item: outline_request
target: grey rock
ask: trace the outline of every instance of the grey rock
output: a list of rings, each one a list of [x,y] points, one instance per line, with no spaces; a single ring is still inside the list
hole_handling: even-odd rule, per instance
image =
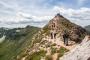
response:
[[[90,57],[90,36],[86,36],[82,42],[77,46],[66,54],[62,57],[61,56],[60,60],[88,60]]]

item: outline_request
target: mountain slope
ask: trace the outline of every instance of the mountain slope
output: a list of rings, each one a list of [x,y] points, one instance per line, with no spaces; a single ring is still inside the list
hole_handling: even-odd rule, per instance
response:
[[[59,14],[57,14],[54,18],[50,20],[48,24],[40,30],[37,34],[33,36],[32,44],[23,52],[21,52],[23,53],[18,56],[20,57],[16,59],[19,60],[39,60],[43,59],[48,60],[53,60],[53,58],[58,59],[58,57],[60,57],[64,55],[64,53],[65,53],[70,50],[69,47],[71,47],[71,50],[75,44],[76,47],[75,43],[80,43],[81,41],[87,33],[85,29],[71,22],[67,19],[61,15]],[[69,41],[71,46],[65,46],[63,43],[63,37],[64,31],[68,31],[67,32],[69,35],[69,40],[71,41]],[[57,57],[54,57],[55,56]]]
[[[31,26],[28,26],[24,28],[20,28],[8,29],[4,35],[6,35],[6,36],[5,40],[1,43],[0,44],[0,60],[16,60],[18,54],[19,55],[26,47],[27,49],[27,45],[28,46],[31,44],[32,36],[39,31],[39,28]]]

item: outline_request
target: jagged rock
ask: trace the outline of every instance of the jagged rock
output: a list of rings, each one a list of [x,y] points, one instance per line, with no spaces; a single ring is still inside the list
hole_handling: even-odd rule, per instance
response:
[[[51,36],[51,38],[56,38],[57,35],[59,35],[59,37],[62,37],[63,34],[64,34],[64,31],[67,31],[69,35],[70,40],[76,41],[75,42],[80,42],[85,36],[87,34],[86,30],[80,26],[79,26],[71,22],[67,19],[61,15],[63,15],[57,14],[53,19],[50,20],[49,23],[43,28],[43,30],[45,33],[48,33],[48,36]],[[54,34],[54,36],[52,34]],[[52,35],[52,36],[51,35]]]
[[[90,36],[86,36],[82,42],[80,43],[82,44],[80,44],[73,49],[65,55],[59,59],[62,60],[89,60],[90,58]]]

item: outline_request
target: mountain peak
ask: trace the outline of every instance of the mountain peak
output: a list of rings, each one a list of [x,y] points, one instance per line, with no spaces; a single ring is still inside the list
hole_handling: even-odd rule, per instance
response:
[[[50,20],[49,22],[48,25],[46,25],[49,29],[48,30],[50,29],[50,32],[52,32],[52,31],[55,32],[56,31],[56,33],[58,33],[59,36],[62,37],[63,34],[63,35],[65,30],[67,30],[70,36],[70,38],[72,41],[78,42],[84,38],[82,36],[84,36],[86,34],[86,30],[81,27],[81,26],[79,26],[71,22],[68,19],[62,16],[60,13],[57,13],[53,19]],[[80,37],[80,39],[77,38]],[[79,34],[81,34],[79,35]],[[77,37],[77,36],[79,36]],[[50,35],[49,36],[50,36]],[[75,37],[76,36],[76,37]]]
[[[59,22],[60,21],[67,20],[67,19],[63,17],[60,13],[57,13],[53,19],[50,21],[55,21]]]
[[[58,13],[54,16],[57,17],[64,17],[59,13]]]
[[[56,16],[60,16],[62,14],[58,13],[57,12]]]

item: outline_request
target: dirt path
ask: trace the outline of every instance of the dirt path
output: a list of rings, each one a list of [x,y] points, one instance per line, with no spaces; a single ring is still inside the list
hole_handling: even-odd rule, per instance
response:
[[[63,41],[60,40],[60,38],[52,39],[51,40],[48,36],[48,38],[44,38],[44,40],[46,40],[50,42],[55,43],[60,46],[64,47],[69,50],[73,49],[77,44],[74,43],[76,42],[70,41],[69,40],[69,45],[67,46],[64,45]]]
[[[57,60],[58,56],[58,53],[56,53],[52,55],[52,59],[55,60]]]
[[[73,49],[77,44],[74,43],[76,42],[70,41],[69,42],[69,46],[65,46],[63,42],[63,41],[60,40],[60,38],[53,39],[47,38],[42,39],[45,40],[46,40],[53,43],[57,43],[55,44],[59,47],[57,48],[60,48],[60,46],[64,47],[69,50]],[[57,60],[59,54],[57,53],[56,53],[52,55],[52,59],[55,60]],[[48,56],[50,53],[49,49],[48,52],[49,54],[47,54]]]
[[[67,46],[64,45],[63,41],[60,41],[58,38],[55,43],[58,45],[62,46],[69,50],[73,49],[76,45],[73,41],[69,41],[69,45]]]

